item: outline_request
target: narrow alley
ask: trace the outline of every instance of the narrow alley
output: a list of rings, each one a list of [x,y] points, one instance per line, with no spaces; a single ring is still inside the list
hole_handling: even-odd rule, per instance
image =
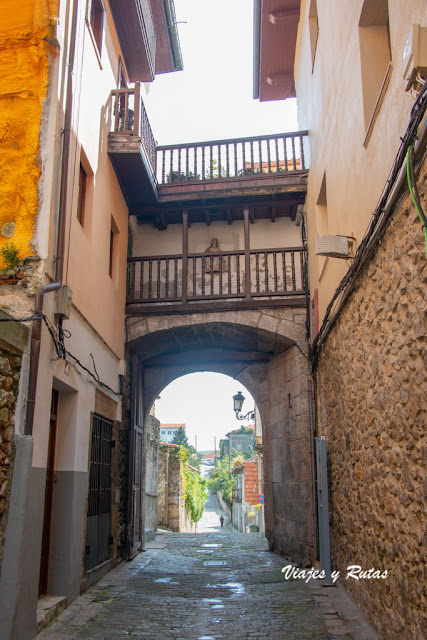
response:
[[[226,516],[224,528],[220,527],[218,506],[215,496],[210,494],[197,534],[180,534],[161,531],[133,561],[122,563],[81,596],[48,628],[36,636],[38,640],[65,640],[73,638],[120,640],[127,637],[139,640],[218,640],[222,639],[325,640],[338,637],[344,640],[373,640],[377,636],[370,632],[341,588],[323,589],[320,584],[307,585],[301,580],[285,580],[282,568],[289,562],[269,551],[263,534],[241,534],[236,532]]]

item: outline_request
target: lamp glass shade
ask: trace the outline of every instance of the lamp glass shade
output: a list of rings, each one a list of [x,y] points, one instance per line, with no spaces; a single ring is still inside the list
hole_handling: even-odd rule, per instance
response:
[[[240,413],[245,399],[242,393],[240,391],[235,395],[233,397],[234,409],[235,413]]]

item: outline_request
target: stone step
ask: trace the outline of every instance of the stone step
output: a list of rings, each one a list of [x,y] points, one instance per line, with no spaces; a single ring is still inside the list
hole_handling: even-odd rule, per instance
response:
[[[39,632],[50,624],[55,617],[65,610],[67,603],[67,598],[62,596],[45,596],[40,598],[37,605],[37,628]]]

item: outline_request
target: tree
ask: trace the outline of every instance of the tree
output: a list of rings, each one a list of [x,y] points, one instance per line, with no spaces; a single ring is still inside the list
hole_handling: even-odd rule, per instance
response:
[[[231,508],[232,504],[232,492],[236,485],[236,479],[234,475],[229,473],[229,461],[227,456],[224,460],[220,461],[216,469],[212,472],[209,484],[210,489],[215,493],[219,490],[221,492],[225,503]]]
[[[173,444],[182,445],[188,449],[189,447],[188,439],[187,438],[184,427],[179,427],[177,431],[175,433],[171,443]]]

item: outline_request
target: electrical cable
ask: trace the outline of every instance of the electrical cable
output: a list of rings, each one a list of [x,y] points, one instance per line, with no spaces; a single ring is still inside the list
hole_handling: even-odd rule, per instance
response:
[[[413,203],[420,219],[422,224],[422,228],[424,233],[426,246],[426,257],[427,255],[427,221],[422,208],[413,172],[413,167],[411,161],[412,145],[408,148],[407,157],[407,178],[409,190]]]
[[[15,317],[0,318],[0,322],[28,322],[43,319],[44,315],[40,315],[38,316],[34,316],[23,318],[13,318]]]
[[[117,396],[121,396],[122,394],[114,390],[107,384],[100,380],[96,367],[95,361],[92,353],[89,354],[92,360],[92,361],[96,376],[84,365],[80,361],[77,357],[67,350],[63,342],[63,337],[69,337],[65,334],[71,335],[69,331],[63,331],[60,323],[59,329],[57,330],[47,317],[43,314],[24,318],[16,318],[12,317],[4,318],[0,318],[0,322],[27,322],[41,320],[43,321],[52,339],[57,356],[56,360],[71,358],[73,362],[83,369],[98,384],[112,393]]]

